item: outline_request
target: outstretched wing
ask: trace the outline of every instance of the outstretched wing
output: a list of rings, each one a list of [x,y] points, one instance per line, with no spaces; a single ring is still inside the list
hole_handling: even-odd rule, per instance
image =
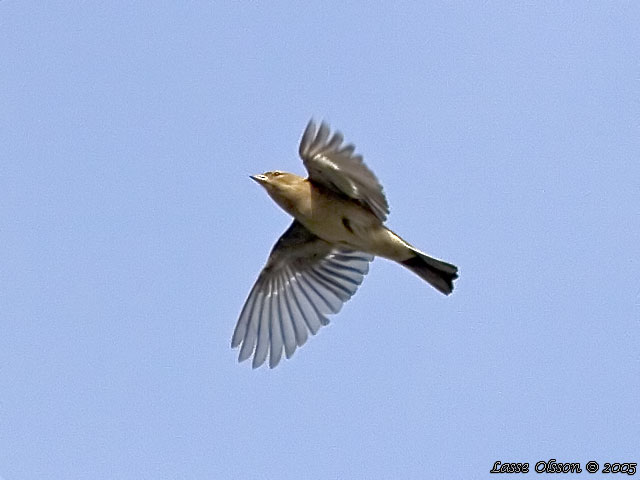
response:
[[[253,354],[253,368],[261,367],[269,353],[269,365],[272,369],[279,363],[283,350],[287,358],[291,357],[297,348],[306,342],[310,331],[314,336],[320,328],[330,322],[324,315],[337,313],[345,302],[354,294],[368,271],[373,256],[365,253],[336,248],[317,237],[295,220],[276,243],[264,268],[250,292],[242,310],[233,335],[231,346],[235,348],[241,345],[238,361],[244,361]]]
[[[343,145],[343,135],[337,131],[330,137],[330,129],[326,123],[322,122],[319,128],[310,120],[302,137],[299,149],[299,153],[308,172],[311,181],[358,201],[370,209],[381,221],[385,221],[389,208],[382,187],[373,173],[363,162],[362,156],[354,154],[355,147],[351,144]]]

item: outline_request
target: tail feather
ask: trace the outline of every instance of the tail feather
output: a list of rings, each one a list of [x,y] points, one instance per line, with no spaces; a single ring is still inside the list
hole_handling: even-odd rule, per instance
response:
[[[453,290],[453,282],[458,276],[458,268],[453,265],[431,257],[416,250],[413,251],[415,255],[407,260],[400,262],[400,263],[419,276],[445,295],[449,295]]]

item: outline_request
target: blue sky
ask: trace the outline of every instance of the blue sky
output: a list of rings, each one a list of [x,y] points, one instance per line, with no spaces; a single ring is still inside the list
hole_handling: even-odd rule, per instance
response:
[[[15,2],[0,2],[0,475],[3,479],[278,478],[487,478],[495,460],[535,463],[544,459],[578,462],[640,462],[640,61],[640,7],[634,2],[466,2],[369,4],[354,2]],[[377,258],[358,293],[320,333],[275,370],[236,363],[230,340],[240,309],[271,248],[291,221],[247,175],[275,169],[304,173],[296,148],[303,128],[312,115],[341,130],[381,180],[391,207],[388,226],[423,250],[460,266],[456,292],[446,298],[397,265]]]

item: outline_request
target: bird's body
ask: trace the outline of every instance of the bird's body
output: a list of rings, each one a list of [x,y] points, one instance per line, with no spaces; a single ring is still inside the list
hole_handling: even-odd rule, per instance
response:
[[[424,254],[384,226],[388,207],[382,189],[374,175],[362,162],[362,158],[353,154],[354,146],[342,146],[342,134],[336,133],[329,139],[329,128],[323,123],[318,131],[311,121],[301,140],[300,153],[309,173],[308,179],[286,172],[272,171],[250,177],[263,186],[274,201],[295,219],[274,247],[268,261],[247,299],[234,333],[232,347],[242,345],[239,360],[243,360],[254,354],[253,368],[262,364],[270,351],[270,366],[274,367],[280,360],[283,348],[287,357],[307,340],[307,330],[314,334],[320,326],[327,324],[326,313],[335,313],[355,292],[368,270],[368,263],[378,256],[397,262],[411,270],[444,294],[451,293],[458,268]]]
[[[315,185],[309,180],[287,172],[279,172],[273,178],[274,171],[267,174],[252,176],[258,183],[262,183],[277,204],[314,234],[327,242],[378,256],[399,262],[406,260],[412,256],[412,247],[393,232],[385,227],[378,217],[365,207],[325,188]],[[277,185],[268,186],[270,182]]]

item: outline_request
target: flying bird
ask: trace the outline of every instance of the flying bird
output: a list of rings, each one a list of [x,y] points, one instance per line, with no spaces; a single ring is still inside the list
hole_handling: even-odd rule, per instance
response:
[[[331,133],[329,126],[323,121],[318,128],[312,119],[304,131],[299,148],[299,154],[308,173],[308,178],[277,170],[251,176],[279,206],[293,217],[293,222],[275,244],[264,267],[249,294],[236,325],[231,344],[233,348],[240,347],[239,362],[253,356],[253,369],[261,366],[269,355],[269,365],[272,369],[280,362],[283,352],[288,359],[307,341],[309,332],[314,335],[329,322],[325,315],[338,313],[342,306],[356,291],[368,271],[369,263],[377,256],[394,261],[409,269],[446,296],[452,292],[458,269],[453,265],[432,257],[414,247],[384,225],[389,209],[382,187],[373,173],[363,162],[362,156],[356,154],[353,144],[344,144],[341,132]]]

